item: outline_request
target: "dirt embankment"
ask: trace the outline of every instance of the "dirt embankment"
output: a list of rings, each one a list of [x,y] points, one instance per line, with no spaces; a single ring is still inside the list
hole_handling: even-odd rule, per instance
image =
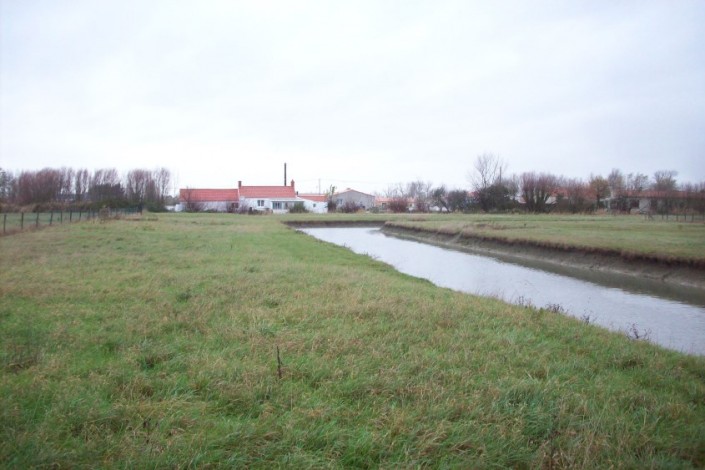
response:
[[[317,228],[334,227],[367,227],[380,228],[384,226],[385,222],[383,221],[348,220],[294,220],[290,221],[283,221],[284,224],[294,228]]]
[[[478,234],[458,233],[446,233],[415,227],[402,226],[393,222],[387,222],[383,227],[384,232],[401,237],[475,253],[496,255],[509,260],[538,262],[551,265],[564,266],[600,272],[624,274],[642,278],[660,280],[667,283],[705,289],[705,263],[695,260],[661,257],[654,255],[621,252],[616,250],[597,248],[583,248],[529,240],[511,240]]]

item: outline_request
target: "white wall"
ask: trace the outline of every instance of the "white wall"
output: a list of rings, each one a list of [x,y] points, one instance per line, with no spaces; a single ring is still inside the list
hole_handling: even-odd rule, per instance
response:
[[[313,201],[301,198],[299,198],[300,202],[304,202],[304,206],[310,213],[327,213],[328,209],[327,208],[327,202],[323,202]]]
[[[299,198],[295,199],[289,198],[277,198],[273,199],[263,198],[241,198],[241,205],[246,203],[246,207],[251,208],[254,210],[261,211],[269,210],[276,214],[283,214],[288,213],[290,207],[293,207],[294,204],[298,202],[305,202]],[[275,203],[281,203],[281,209],[274,209]],[[263,206],[258,206],[258,200],[263,201]]]

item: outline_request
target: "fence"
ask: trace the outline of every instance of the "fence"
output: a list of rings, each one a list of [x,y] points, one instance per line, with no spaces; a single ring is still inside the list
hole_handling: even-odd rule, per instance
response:
[[[95,220],[105,218],[112,218],[142,212],[137,208],[122,208],[120,209],[107,209],[107,214],[105,209],[99,210],[74,210],[42,212],[36,212],[4,213],[0,214],[2,221],[2,234],[4,235],[20,231],[37,228],[76,222]]]

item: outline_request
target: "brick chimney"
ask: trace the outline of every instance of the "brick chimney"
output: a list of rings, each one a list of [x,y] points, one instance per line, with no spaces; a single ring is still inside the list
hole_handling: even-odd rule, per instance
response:
[[[293,188],[295,187],[295,183],[293,179],[291,181],[291,187]]]
[[[238,183],[238,189],[241,189],[242,185],[242,181],[239,180]]]

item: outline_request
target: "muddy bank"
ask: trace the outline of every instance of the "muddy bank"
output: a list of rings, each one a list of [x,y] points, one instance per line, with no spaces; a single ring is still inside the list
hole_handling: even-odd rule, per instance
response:
[[[383,226],[382,231],[391,235],[478,254],[491,255],[509,261],[527,261],[544,265],[548,267],[553,266],[611,274],[629,275],[644,279],[658,280],[670,284],[695,288],[705,290],[705,267],[689,260],[669,259],[661,259],[656,256],[624,254],[614,250],[584,250],[574,247],[560,246],[528,241],[505,240],[463,233],[450,234],[398,225],[393,222],[388,222]]]
[[[283,221],[284,224],[293,228],[322,228],[345,227],[358,227],[362,228],[366,227],[375,228],[382,228],[386,222],[382,221],[349,220],[348,220],[304,220],[300,221]]]

